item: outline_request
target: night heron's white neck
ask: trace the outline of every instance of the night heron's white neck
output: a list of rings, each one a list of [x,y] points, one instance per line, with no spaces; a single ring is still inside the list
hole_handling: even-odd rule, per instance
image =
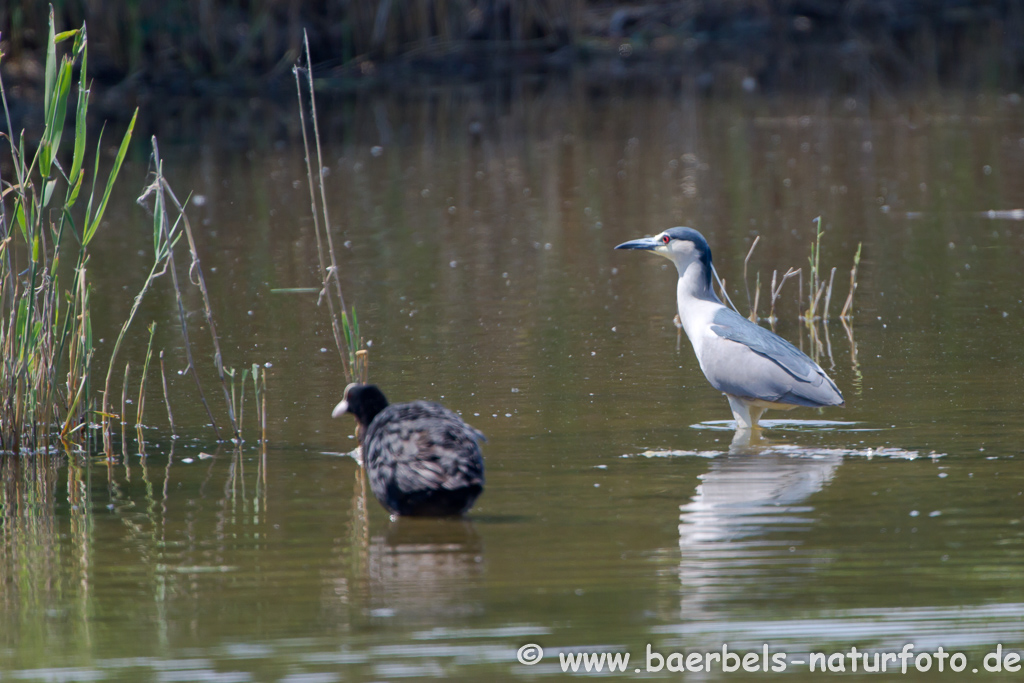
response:
[[[677,285],[677,303],[680,322],[688,338],[703,369],[702,359],[704,342],[716,314],[722,309],[723,305],[715,293],[710,283],[710,274],[706,272],[706,266],[699,260],[694,259],[687,261],[675,261],[679,274]]]
[[[673,259],[679,275],[677,287],[677,296],[680,308],[680,316],[685,319],[683,308],[685,301],[694,300],[713,302],[721,305],[721,301],[714,292],[712,284],[712,275],[701,260],[690,258],[683,259]]]

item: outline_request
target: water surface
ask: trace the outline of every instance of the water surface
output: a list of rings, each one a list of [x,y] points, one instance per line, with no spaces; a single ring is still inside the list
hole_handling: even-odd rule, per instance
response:
[[[1024,477],[1019,466],[1024,370],[1022,282],[1024,179],[1024,128],[1019,98],[942,92],[872,99],[751,97],[725,100],[637,93],[597,98],[574,88],[440,91],[425,97],[321,101],[330,214],[347,301],[356,306],[371,353],[370,377],[394,400],[441,400],[486,434],[487,491],[465,520],[391,520],[368,492],[353,458],[352,421],[329,419],[344,383],[326,312],[312,294],[274,294],[271,289],[318,286],[316,247],[300,142],[293,128],[224,139],[216,126],[188,131],[155,121],[171,184],[201,200],[191,209],[228,366],[268,368],[268,451],[260,456],[249,403],[242,452],[215,442],[185,366],[169,282],[158,284],[139,319],[159,322],[154,348],[165,350],[179,440],[171,440],[157,382],[149,382],[145,459],[132,438],[127,459],[9,475],[0,520],[0,678],[16,680],[313,681],[422,679],[531,680],[561,677],[557,652],[630,652],[630,670],[643,666],[647,644],[660,653],[722,651],[787,653],[792,663],[812,652],[881,651],[962,651],[976,669],[990,649],[1024,647]],[[810,331],[798,321],[797,281],[787,282],[776,305],[777,331],[820,359],[846,397],[845,409],[769,414],[763,442],[734,445],[727,402],[707,384],[673,322],[675,273],[668,261],[612,247],[677,224],[702,229],[734,302],[748,312],[742,266],[754,237],[761,238],[747,268],[750,289],[760,274],[762,317],[773,269],[805,268],[818,215],[823,220],[822,267],[837,269],[829,323]],[[122,191],[93,253],[101,366],[151,259],[147,217],[132,201],[147,169],[144,147],[122,173]],[[209,398],[223,420],[197,293],[186,301]],[[838,319],[858,244],[864,247],[850,329]],[[140,325],[121,358],[141,365],[147,339]],[[545,659],[529,668],[515,659],[527,642],[545,647]],[[704,679],[765,677],[716,669]],[[790,676],[820,677],[793,663]]]

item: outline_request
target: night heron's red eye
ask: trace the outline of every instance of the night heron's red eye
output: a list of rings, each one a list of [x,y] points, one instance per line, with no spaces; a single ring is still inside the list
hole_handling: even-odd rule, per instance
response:
[[[662,239],[660,240],[666,245],[670,242],[671,238],[667,235],[663,235]]]

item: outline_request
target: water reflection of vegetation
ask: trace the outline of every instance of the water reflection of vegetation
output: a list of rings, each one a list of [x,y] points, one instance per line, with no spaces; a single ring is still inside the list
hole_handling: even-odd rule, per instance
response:
[[[36,458],[0,458],[0,587],[0,601],[6,625],[0,640],[10,648],[18,643],[43,643],[53,620],[72,624],[72,636],[84,642],[89,642],[88,599],[91,559],[90,468],[79,465],[74,455],[50,455],[45,453]],[[67,502],[67,530],[62,529],[62,519],[54,513],[56,507]],[[66,495],[61,495],[60,473],[67,467]]]

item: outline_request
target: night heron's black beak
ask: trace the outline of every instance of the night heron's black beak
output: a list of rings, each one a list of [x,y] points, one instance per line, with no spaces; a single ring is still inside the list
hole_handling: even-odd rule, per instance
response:
[[[647,237],[626,242],[614,247],[617,249],[653,250],[662,243],[652,237]]]

